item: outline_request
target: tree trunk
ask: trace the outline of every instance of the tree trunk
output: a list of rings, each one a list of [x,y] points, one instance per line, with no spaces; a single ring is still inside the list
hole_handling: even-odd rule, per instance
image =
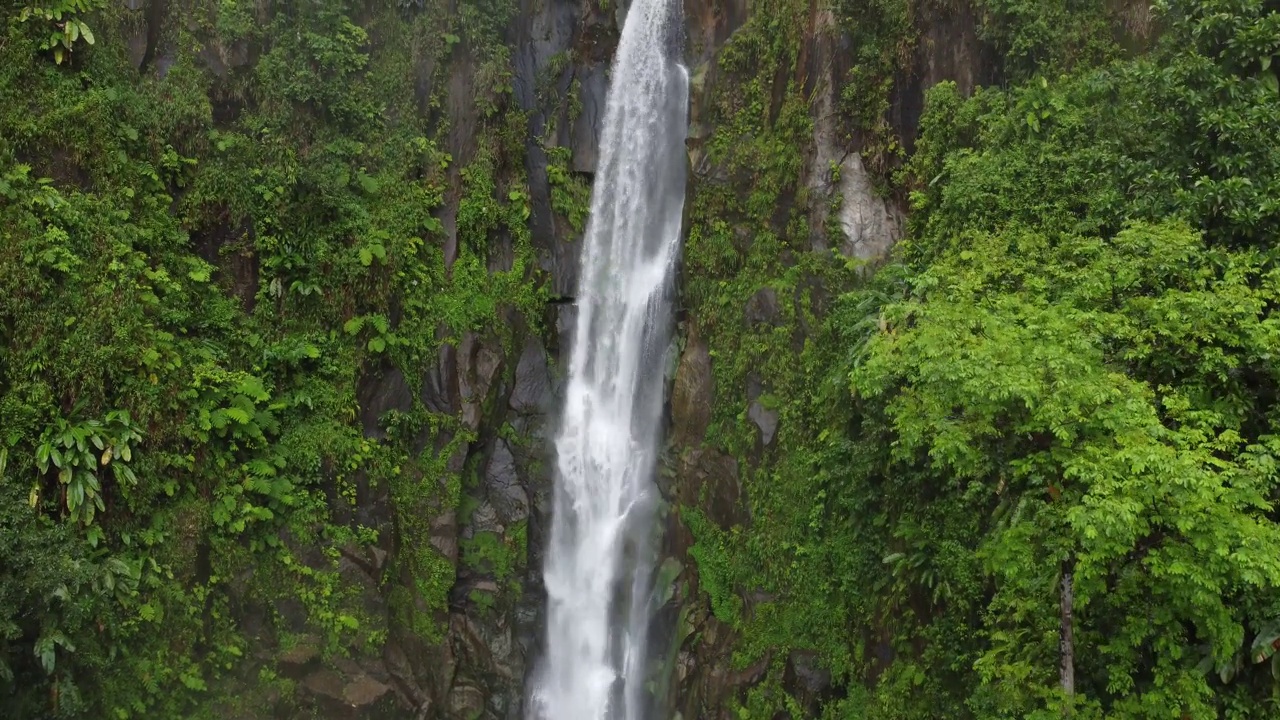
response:
[[[1062,567],[1060,597],[1060,683],[1067,702],[1064,706],[1064,716],[1070,716],[1072,700],[1075,690],[1074,663],[1073,614],[1074,588],[1073,583],[1074,562],[1069,560]]]

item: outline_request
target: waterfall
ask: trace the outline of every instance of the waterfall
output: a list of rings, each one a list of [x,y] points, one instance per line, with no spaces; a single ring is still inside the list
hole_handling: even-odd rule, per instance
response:
[[[536,720],[639,720],[645,715],[646,641],[655,550],[651,541],[656,494],[654,479],[663,395],[663,359],[670,336],[672,275],[678,252],[684,198],[688,76],[675,53],[683,38],[680,0],[633,0],[625,19],[608,92],[589,219],[582,247],[581,276],[565,403],[555,447],[557,455],[552,525],[544,569],[548,599],[545,655],[533,680],[530,716]]]

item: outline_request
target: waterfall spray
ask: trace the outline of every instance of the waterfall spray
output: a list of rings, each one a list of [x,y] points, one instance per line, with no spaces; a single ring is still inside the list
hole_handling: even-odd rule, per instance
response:
[[[654,478],[663,394],[663,356],[670,338],[672,281],[684,202],[688,75],[671,50],[682,37],[680,0],[634,0],[628,10],[612,72],[588,224],[583,242],[581,283],[564,410],[555,446],[557,457],[552,526],[544,570],[548,598],[546,652],[534,681],[530,715],[537,720],[640,720],[643,714],[650,589],[655,552],[651,541],[656,493]]]

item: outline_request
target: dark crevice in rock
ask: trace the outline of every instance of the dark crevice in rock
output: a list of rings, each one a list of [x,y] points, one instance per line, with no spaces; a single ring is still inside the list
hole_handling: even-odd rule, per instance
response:
[[[138,68],[140,73],[145,73],[151,64],[155,60],[163,28],[163,21],[169,0],[149,0],[146,10],[146,48]]]

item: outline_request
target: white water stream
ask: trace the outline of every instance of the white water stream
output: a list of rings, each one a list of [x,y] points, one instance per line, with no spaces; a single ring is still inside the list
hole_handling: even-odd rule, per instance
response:
[[[536,720],[640,720],[646,715],[645,681],[648,676],[646,654],[654,548],[652,543],[655,461],[660,435],[663,364],[671,326],[671,279],[677,255],[684,198],[688,77],[673,49],[682,46],[681,0],[634,0],[628,10],[612,71],[588,224],[583,242],[576,326],[570,359],[565,405],[556,444],[557,464],[552,524],[544,571],[548,600],[545,656],[533,681],[530,716]]]

